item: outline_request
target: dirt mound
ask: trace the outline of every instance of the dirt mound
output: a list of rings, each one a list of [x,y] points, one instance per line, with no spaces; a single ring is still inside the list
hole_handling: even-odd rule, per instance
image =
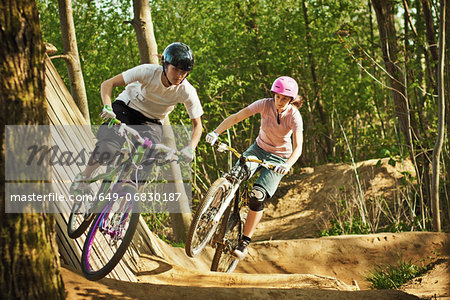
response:
[[[263,218],[257,229],[253,239],[259,241],[275,239],[294,239],[312,237],[317,237],[326,226],[330,218],[330,213],[336,205],[339,200],[346,199],[356,196],[357,186],[354,168],[349,164],[327,164],[313,168],[304,168],[299,171],[284,178],[275,194],[269,201],[265,209]],[[389,164],[389,158],[364,161],[356,164],[357,171],[365,199],[371,199],[382,198],[391,201],[398,192],[399,181],[408,173],[414,175],[414,169],[409,161],[397,162],[395,167]]]
[[[212,272],[199,271],[194,269],[188,269],[175,265],[168,264],[167,262],[151,256],[147,256],[142,261],[140,272],[138,274],[138,281],[142,282],[158,284],[183,285],[202,287],[223,287],[246,288],[261,288],[263,282],[264,288],[295,288],[322,289],[344,291],[354,291],[359,289],[355,286],[348,285],[337,279],[327,276],[307,274],[231,274]]]
[[[374,266],[388,264],[395,265],[400,261],[410,261],[418,265],[430,263],[430,258],[435,258],[438,252],[440,257],[450,257],[450,234],[442,233],[419,232],[396,233],[384,233],[369,235],[355,235],[281,241],[260,242],[252,244],[247,258],[239,264],[236,272],[251,273],[259,274],[264,273],[299,274],[315,274],[337,278],[348,284],[356,281],[361,289],[370,289],[370,284],[365,279]]]
[[[450,299],[450,259],[438,259],[434,264],[431,270],[430,270],[421,276],[414,279],[399,288],[401,290],[413,294],[422,298],[429,298],[434,295],[440,299]]]
[[[108,299],[112,300],[119,299],[152,299],[156,298],[167,299],[233,299],[237,298],[246,299],[320,299],[353,300],[365,299],[365,300],[420,299],[417,297],[402,291],[392,290],[352,291],[340,290],[320,289],[311,286],[299,288],[275,288],[266,286],[267,280],[260,282],[257,287],[238,287],[233,284],[229,285],[220,284],[219,286],[195,286],[188,275],[182,284],[174,284],[146,283],[142,282],[136,283],[124,282],[111,279],[103,279],[98,282],[93,282],[86,279],[77,272],[66,268],[62,268],[61,272],[64,282],[67,295],[67,299]],[[225,276],[238,277],[241,275],[228,275],[224,274],[214,275],[211,274],[210,278],[216,276],[222,277]]]
[[[450,234],[440,233],[412,232],[393,234],[389,233],[316,238],[317,232],[325,227],[325,220],[329,219],[329,206],[341,197],[348,197],[348,191],[355,189],[354,172],[351,166],[343,164],[331,164],[314,168],[306,168],[286,178],[266,209],[263,221],[258,228],[255,239],[261,242],[252,243],[247,259],[241,262],[234,274],[213,273],[209,271],[214,249],[208,247],[205,252],[195,259],[187,257],[183,248],[174,248],[159,240],[155,241],[155,247],[159,248],[160,257],[145,255],[141,257],[137,283],[123,282],[105,278],[97,282],[90,282],[72,270],[61,269],[69,299],[96,299],[100,298],[117,299],[177,298],[194,299],[204,298],[225,299],[235,298],[274,299],[419,299],[416,295],[429,298],[435,295],[441,300],[448,296],[449,278]],[[407,284],[400,290],[368,290],[368,283],[363,279],[374,265],[395,264],[401,259],[418,263],[433,255],[439,250],[441,258],[429,272]],[[392,197],[397,191],[397,183],[403,176],[402,172],[413,172],[409,162],[392,167],[385,158],[379,165],[377,160],[357,163],[358,172],[366,197]]]

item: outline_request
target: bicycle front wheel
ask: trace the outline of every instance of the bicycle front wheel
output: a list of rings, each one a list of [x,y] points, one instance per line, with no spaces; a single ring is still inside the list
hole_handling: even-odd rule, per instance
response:
[[[133,202],[125,199],[132,199],[136,191],[135,187],[131,185],[124,185],[117,193],[119,197],[113,201],[106,203],[101,212],[94,220],[93,224],[90,229],[84,244],[82,255],[81,265],[84,276],[90,280],[98,280],[106,276],[119,262],[125,253],[131,241],[136,230],[139,219],[139,213],[134,213],[132,208]]]
[[[214,219],[222,206],[224,201],[227,197],[232,189],[231,183],[225,178],[221,177],[215,181],[208,191],[200,206],[194,216],[189,230],[185,248],[186,254],[190,257],[194,257],[200,253],[211,239],[215,233],[217,227],[220,222],[214,222]]]
[[[239,212],[235,212],[231,213],[231,205],[225,213],[222,221],[220,235],[219,233],[218,239],[221,242],[218,242],[211,266],[211,271],[223,272],[228,273],[232,273],[235,269],[239,261],[239,260],[232,255],[233,251],[238,245],[242,232],[245,216],[243,219],[239,214]]]

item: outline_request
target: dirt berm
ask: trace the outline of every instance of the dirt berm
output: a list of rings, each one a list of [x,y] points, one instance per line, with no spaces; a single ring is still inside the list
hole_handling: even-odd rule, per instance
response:
[[[209,248],[196,259],[188,258],[182,248],[174,248],[159,240],[156,245],[160,250],[160,257],[145,255],[141,258],[137,283],[122,282],[104,278],[98,282],[91,282],[69,269],[63,267],[62,274],[69,299],[262,299],[390,299],[450,299],[449,257],[450,253],[450,234],[422,232],[386,233],[315,238],[318,230],[323,230],[324,220],[330,217],[326,212],[326,208],[340,191],[348,189],[354,184],[352,167],[344,164],[331,164],[313,169],[308,168],[286,178],[278,193],[278,197],[269,203],[265,216],[250,247],[249,254],[233,274],[221,274],[208,271],[214,250]],[[427,263],[433,259],[435,263],[427,273],[407,283],[398,290],[371,290],[365,278],[375,265],[396,264],[401,260],[410,261],[419,265]],[[404,171],[412,169],[406,164],[394,168],[383,159],[381,164],[373,160],[357,164],[362,184],[367,196],[389,198],[396,190],[396,184]]]

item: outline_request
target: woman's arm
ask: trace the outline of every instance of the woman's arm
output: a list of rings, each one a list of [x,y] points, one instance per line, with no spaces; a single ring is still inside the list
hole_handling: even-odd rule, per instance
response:
[[[291,155],[286,162],[291,168],[302,154],[303,134],[303,130],[293,131],[293,151]]]
[[[122,74],[119,74],[101,83],[101,97],[103,104],[103,105],[107,105],[111,106],[112,100],[111,102],[112,89],[116,87],[125,85],[125,83]]]
[[[253,115],[252,111],[247,107],[238,112],[229,116],[223,122],[222,120],[221,124],[213,131],[220,135],[223,132],[238,123]]]

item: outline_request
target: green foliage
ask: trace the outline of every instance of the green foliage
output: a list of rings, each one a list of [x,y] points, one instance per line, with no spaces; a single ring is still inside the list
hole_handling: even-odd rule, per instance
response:
[[[172,237],[172,230],[170,227],[170,217],[169,213],[142,213],[141,215],[144,219],[149,229],[154,233],[162,240],[171,245],[175,247],[184,247],[186,243],[174,241]]]
[[[110,0],[100,1],[84,0],[72,2],[75,27],[79,52],[88,101],[91,123],[100,125],[101,121],[99,117],[102,107],[100,96],[100,86],[101,82],[139,64],[139,54],[135,34],[131,25],[122,23],[131,18],[131,2]],[[49,42],[57,47],[59,54],[63,51],[57,0],[38,0],[38,5],[44,41]],[[68,81],[66,67],[64,61],[58,59],[53,61],[58,71],[68,86]],[[114,89],[113,97],[118,95],[121,89]]]
[[[350,234],[369,234],[370,232],[370,228],[366,225],[359,219],[355,219],[350,221],[345,221],[341,223],[336,220],[332,220],[330,221],[331,225],[331,228],[322,231],[320,236],[324,237],[325,236],[334,236]]]
[[[392,110],[383,110],[382,120],[376,115],[377,107],[384,106],[385,93],[375,86],[371,77],[365,75],[349,55],[346,46],[352,46],[354,50],[372,48],[367,37],[370,34],[365,1],[309,1],[305,12],[299,2],[258,0],[246,1],[230,0],[222,1],[200,0],[195,1],[153,0],[150,3],[156,39],[161,53],[165,46],[174,41],[182,41],[190,45],[194,50],[196,65],[189,79],[197,89],[205,111],[204,122],[206,131],[211,131],[228,115],[241,109],[258,99],[271,96],[269,90],[273,80],[279,75],[289,75],[297,79],[300,84],[300,93],[307,102],[302,110],[305,127],[304,159],[305,163],[328,160],[340,161],[348,159],[346,149],[339,134],[335,135],[336,155],[321,156],[322,151],[314,151],[313,144],[323,142],[313,138],[327,135],[328,127],[314,108],[319,100],[325,109],[324,118],[330,120],[331,113],[335,107],[346,122],[345,126],[353,127],[354,141],[359,149],[358,159],[369,158],[376,150],[375,144],[392,144],[390,140],[380,141],[378,134],[385,120],[392,120]],[[90,0],[73,1],[77,39],[89,103],[90,115],[94,123],[100,123],[98,116],[101,109],[99,88],[102,81],[138,64],[139,58],[136,40],[132,26],[122,22],[132,19],[131,2],[111,0],[97,2]],[[62,50],[57,4],[57,0],[38,0],[44,38]],[[230,134],[235,147],[243,151],[254,141],[259,129],[259,117],[256,116],[232,128]],[[219,156],[217,161],[206,161],[205,173],[225,168],[226,159]],[[171,115],[172,122],[177,124],[180,119],[187,125],[190,121],[183,107],[178,107]],[[336,33],[343,30],[353,33],[350,40],[342,41]],[[198,156],[204,158],[210,156],[211,147],[199,147]],[[64,62],[56,60],[55,64],[61,74],[66,74]],[[312,63],[318,80],[314,83],[311,73]],[[307,13],[310,24],[307,29],[303,15]],[[121,91],[116,88],[115,96]]]
[[[373,289],[396,289],[405,283],[416,277],[420,276],[428,270],[428,266],[419,266],[411,262],[411,260],[407,261],[401,260],[395,265],[374,266],[373,270],[368,273],[370,273],[365,279],[370,282]]]
[[[290,75],[299,82],[299,92],[306,102],[300,110],[304,121],[304,150],[298,165],[313,165],[328,162],[343,162],[351,160],[342,132],[338,128],[333,111],[337,111],[349,141],[355,160],[389,157],[392,165],[409,153],[399,129],[395,107],[390,98],[389,81],[384,69],[375,16],[364,0],[320,1],[304,1],[232,0],[215,1],[210,0],[180,1],[176,0],[150,0],[150,5],[155,34],[160,54],[169,43],[181,41],[190,45],[194,52],[196,64],[188,79],[196,87],[205,112],[203,119],[205,132],[213,131],[224,118],[260,98],[269,97],[271,84],[277,76]],[[101,82],[139,64],[139,56],[136,38],[132,25],[123,22],[133,18],[132,1],[107,0],[103,1],[82,0],[73,2],[75,28],[92,123],[100,123],[98,115],[101,110],[100,91]],[[433,80],[424,70],[423,49],[427,48],[422,15],[411,14],[417,24],[418,37],[407,36],[406,32],[396,32],[406,42],[404,52],[398,54],[398,67],[409,76],[407,90],[410,103],[413,132],[422,135],[413,145],[421,151],[432,148],[436,131],[435,121],[437,115],[433,97]],[[194,172],[194,199],[198,199],[222,171],[227,171],[230,162],[226,155],[218,154],[202,141],[197,149],[197,166]],[[53,44],[62,52],[57,0],[37,0],[44,40]],[[233,147],[243,152],[255,139],[259,129],[259,116],[255,116],[231,128],[228,133]],[[172,124],[191,124],[183,105],[179,105],[170,116]],[[336,227],[336,231],[355,231],[358,218]],[[67,84],[66,66],[62,60],[53,60]],[[121,89],[115,89],[113,97],[118,95]],[[399,222],[394,228],[405,228]]]
[[[351,201],[344,199],[338,202],[338,212],[335,218],[330,220],[328,228],[321,231],[320,236],[333,236],[351,234],[367,234],[371,232],[371,230],[367,223],[365,224],[359,216],[352,211],[353,209]],[[340,190],[342,191],[345,189],[341,186]]]

